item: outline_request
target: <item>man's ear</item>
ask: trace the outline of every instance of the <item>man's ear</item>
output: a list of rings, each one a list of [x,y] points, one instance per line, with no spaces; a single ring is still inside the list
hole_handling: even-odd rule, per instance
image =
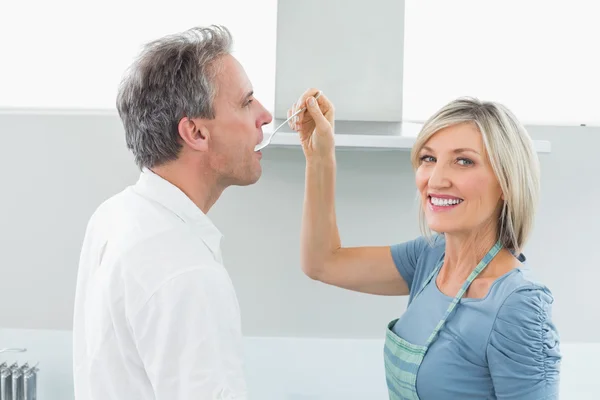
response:
[[[179,135],[185,144],[194,150],[199,151],[206,151],[208,148],[209,131],[206,125],[202,124],[202,119],[191,119],[184,117],[179,121],[178,128]]]

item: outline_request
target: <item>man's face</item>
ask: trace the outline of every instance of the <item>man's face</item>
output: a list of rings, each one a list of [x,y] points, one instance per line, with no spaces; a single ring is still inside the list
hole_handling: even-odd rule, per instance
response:
[[[252,85],[240,63],[232,55],[226,55],[220,60],[221,64],[216,79],[217,94],[214,101],[215,118],[205,123],[210,133],[208,153],[211,169],[215,171],[224,186],[235,185],[243,186],[252,184],[258,181],[262,172],[260,161],[262,154],[253,150],[263,139],[262,127],[272,121],[272,116],[253,95]]]

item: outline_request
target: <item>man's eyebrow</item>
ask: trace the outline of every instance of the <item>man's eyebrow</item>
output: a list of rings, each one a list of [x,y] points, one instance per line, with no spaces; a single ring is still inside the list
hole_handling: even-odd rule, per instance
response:
[[[242,99],[242,102],[245,102],[248,98],[253,96],[254,95],[254,91],[252,90],[248,92],[247,92]]]

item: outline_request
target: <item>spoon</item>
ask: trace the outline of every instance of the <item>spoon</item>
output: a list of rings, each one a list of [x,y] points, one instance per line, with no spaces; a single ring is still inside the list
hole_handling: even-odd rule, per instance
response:
[[[277,131],[285,125],[293,118],[297,116],[300,113],[306,110],[306,107],[302,107],[304,108],[300,109],[293,114],[285,121],[274,130],[269,136],[269,137],[264,139],[261,143],[256,146],[255,147],[255,151],[258,151],[262,149],[270,144],[271,140]],[[318,99],[322,92],[320,91],[314,96],[315,100]]]

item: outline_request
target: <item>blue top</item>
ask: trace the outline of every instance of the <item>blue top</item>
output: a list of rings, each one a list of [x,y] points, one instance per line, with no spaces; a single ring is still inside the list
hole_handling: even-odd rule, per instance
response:
[[[516,268],[495,280],[486,296],[482,299],[462,298],[426,354],[417,375],[417,391],[421,400],[445,399],[511,399],[526,400],[559,399],[559,371],[561,358],[558,333],[551,319],[552,294],[546,287],[529,279],[527,268]],[[443,257],[445,248],[444,235],[436,235],[431,246],[424,237],[392,246],[392,256],[399,271],[411,290],[407,309],[392,328],[394,333],[413,344],[424,345],[453,299],[442,293],[436,285],[437,272],[418,297],[413,298],[429,275]],[[526,257],[519,255],[519,261],[524,262]]]

